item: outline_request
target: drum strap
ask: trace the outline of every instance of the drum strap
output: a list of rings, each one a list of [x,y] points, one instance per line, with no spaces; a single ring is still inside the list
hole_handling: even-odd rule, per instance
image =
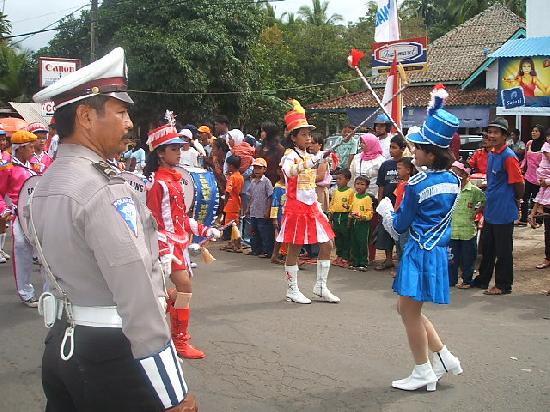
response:
[[[73,317],[72,305],[66,293],[53,274],[49,265],[44,255],[42,247],[38,238],[32,215],[32,203],[34,195],[39,183],[38,183],[35,188],[28,201],[29,213],[29,226],[32,242],[34,245],[40,261],[50,281],[61,295],[64,309],[66,314],[66,318],[69,325],[66,329],[64,337],[61,346],[60,353],[61,359],[67,361],[72,357],[74,350],[74,339],[73,339],[75,323]],[[48,308],[48,306],[57,304],[57,301],[51,293],[45,292],[40,296],[39,305],[39,311],[41,308],[45,318],[45,323],[47,327],[52,327],[54,322],[46,318],[46,313],[57,313],[56,307]],[[66,355],[64,349],[68,340],[69,344],[69,351]]]

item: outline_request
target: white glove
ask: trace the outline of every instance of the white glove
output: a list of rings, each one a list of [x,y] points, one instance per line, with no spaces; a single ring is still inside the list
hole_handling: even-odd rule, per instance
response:
[[[398,240],[399,236],[393,226],[393,217],[392,213],[394,212],[394,208],[389,198],[385,197],[379,203],[375,211],[381,216],[383,225],[386,230],[394,240]]]
[[[172,272],[172,262],[177,262],[175,263],[181,264],[182,262],[172,254],[165,254],[159,258],[161,268],[165,276],[169,276]]]
[[[217,239],[221,237],[222,233],[218,229],[214,228],[209,228],[206,233],[208,238],[213,238]]]
[[[393,206],[390,199],[386,197],[379,202],[379,203],[376,209],[376,212],[383,217],[386,216],[391,215],[391,214],[394,210]]]

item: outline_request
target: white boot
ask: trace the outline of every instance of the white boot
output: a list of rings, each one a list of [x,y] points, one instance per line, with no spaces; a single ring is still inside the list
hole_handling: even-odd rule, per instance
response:
[[[427,391],[435,391],[437,383],[437,377],[435,374],[429,361],[427,363],[419,365],[415,365],[412,374],[407,378],[401,380],[393,381],[392,383],[392,387],[404,390],[411,391],[416,390],[425,386],[427,387]]]
[[[302,304],[310,304],[311,300],[304,296],[300,291],[298,287],[297,279],[298,271],[299,270],[297,265],[289,266],[285,265],[285,269],[288,287],[287,286],[286,300]]]
[[[327,286],[327,281],[331,263],[330,260],[317,260],[317,280],[313,288],[313,293],[320,298],[320,300],[326,301],[332,303],[340,303],[340,298],[334,295],[330,291]]]
[[[463,373],[463,370],[460,363],[459,359],[452,354],[444,345],[443,348],[438,352],[434,352],[433,357],[433,368],[434,372],[439,380],[445,373],[449,372],[455,375],[459,375]]]

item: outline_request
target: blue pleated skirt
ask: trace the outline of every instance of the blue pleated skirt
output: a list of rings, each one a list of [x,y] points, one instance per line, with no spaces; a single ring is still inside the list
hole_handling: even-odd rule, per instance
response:
[[[421,249],[417,242],[412,238],[406,243],[396,277],[393,283],[393,289],[399,296],[407,296],[417,301],[444,304],[450,303],[449,281],[448,268],[448,252],[447,247],[437,246],[430,251]]]

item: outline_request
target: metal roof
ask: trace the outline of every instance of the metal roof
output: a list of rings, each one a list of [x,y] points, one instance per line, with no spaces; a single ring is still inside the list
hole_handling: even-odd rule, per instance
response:
[[[42,111],[40,103],[21,103],[9,102],[10,105],[22,116],[25,121],[29,123],[36,122],[40,122],[45,124],[49,124],[51,118],[42,116]]]
[[[538,56],[550,56],[550,37],[531,37],[533,38],[516,39],[508,41],[500,47],[500,48],[490,55],[490,57],[497,58],[511,57]]]

